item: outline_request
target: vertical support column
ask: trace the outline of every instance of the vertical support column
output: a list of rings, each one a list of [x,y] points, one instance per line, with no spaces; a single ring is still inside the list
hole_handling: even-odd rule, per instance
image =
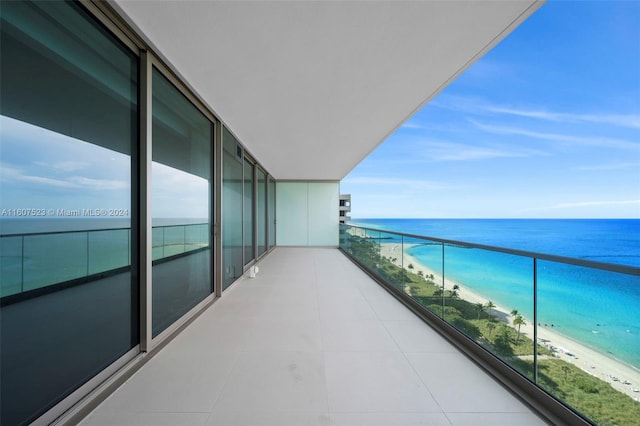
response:
[[[141,51],[140,58],[140,119],[139,158],[139,213],[140,217],[139,236],[139,272],[140,318],[140,350],[145,353],[152,349],[152,217],[151,192],[152,134],[152,64],[148,51]]]

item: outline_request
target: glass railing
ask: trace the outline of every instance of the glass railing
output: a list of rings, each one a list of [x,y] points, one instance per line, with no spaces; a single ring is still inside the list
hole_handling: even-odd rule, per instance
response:
[[[0,298],[92,276],[116,271],[130,266],[131,252],[131,230],[127,228],[35,233],[11,235],[0,235]],[[157,261],[208,247],[209,243],[209,225],[206,223],[152,227],[152,260]]]
[[[347,225],[340,225],[340,248],[371,273],[412,300],[423,309],[434,314],[465,335],[468,339],[492,354],[512,369],[590,421],[600,424],[637,424],[640,413],[640,267],[609,264],[461,242],[398,233]]]

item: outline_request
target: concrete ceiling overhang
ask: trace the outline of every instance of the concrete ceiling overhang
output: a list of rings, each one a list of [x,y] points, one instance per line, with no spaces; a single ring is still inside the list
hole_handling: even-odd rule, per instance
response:
[[[340,180],[416,111],[435,96],[450,82],[534,12],[542,3],[535,0],[415,1],[167,1],[112,0],[112,4],[180,76],[186,80],[196,93],[221,119],[275,179],[310,180]]]

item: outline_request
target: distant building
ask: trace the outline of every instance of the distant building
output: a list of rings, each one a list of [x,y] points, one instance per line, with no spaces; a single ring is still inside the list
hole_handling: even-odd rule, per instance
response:
[[[339,198],[339,223],[343,224],[348,222],[352,219],[349,214],[351,210],[351,194],[341,194]]]

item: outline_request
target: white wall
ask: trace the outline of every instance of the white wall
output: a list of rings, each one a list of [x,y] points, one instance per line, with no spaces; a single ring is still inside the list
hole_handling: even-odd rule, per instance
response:
[[[276,224],[277,246],[337,246],[339,229],[339,182],[276,182]]]

